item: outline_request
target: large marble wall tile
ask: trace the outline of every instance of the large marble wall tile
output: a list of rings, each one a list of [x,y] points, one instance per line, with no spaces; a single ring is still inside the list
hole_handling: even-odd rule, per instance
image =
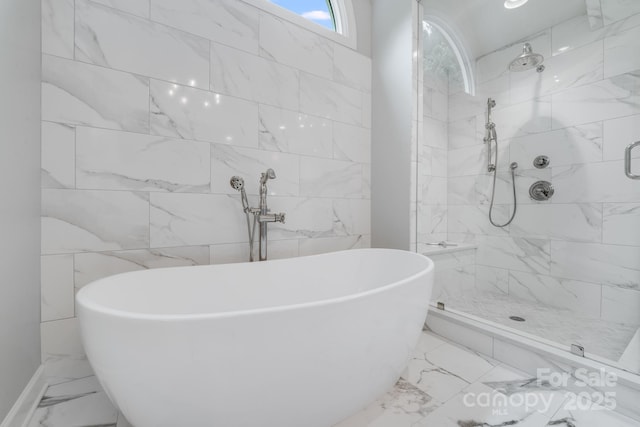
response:
[[[242,243],[240,244],[224,244],[211,246],[211,264],[221,264],[249,262],[249,247],[248,243]],[[268,243],[268,260],[298,257],[298,240],[275,240]],[[254,256],[257,256],[257,247],[255,250]]]
[[[600,318],[601,290],[602,286],[597,284],[556,278],[550,276],[511,271],[509,279],[509,295],[540,304],[573,311],[592,318]]]
[[[549,241],[542,239],[512,238],[506,237],[486,236],[478,237],[478,247],[476,261],[477,265],[482,265],[518,271],[542,274],[548,274],[551,262],[551,254]]]
[[[553,129],[562,128],[575,125],[616,118],[640,113],[640,72],[621,75],[598,82],[566,90],[552,95],[553,111]]]
[[[557,240],[600,242],[602,238],[602,204],[523,204],[519,208],[516,216],[510,227],[510,236],[537,238],[547,238]]]
[[[510,88],[509,75],[505,74],[497,78],[481,83],[476,86],[476,92],[473,96],[463,91],[449,96],[449,120],[453,121],[485,113],[487,109],[487,99],[491,98],[496,101],[496,107],[499,109],[509,104],[509,96]]]
[[[575,87],[602,80],[603,76],[603,70],[606,66],[603,56],[603,42],[599,40],[587,45],[547,59],[544,64],[546,68],[543,73],[511,73],[511,88],[510,95],[511,103],[516,103]]]
[[[362,94],[362,125],[364,128],[371,129],[372,125],[372,94],[364,92]]]
[[[371,58],[365,56],[353,50],[339,44],[333,43],[334,55],[334,61],[333,80],[337,82],[365,92],[371,92],[371,83],[372,79],[371,68]]]
[[[626,18],[632,15],[640,13],[640,5],[637,1],[623,0],[601,0],[601,4],[603,16],[604,24],[607,25]]]
[[[603,243],[636,246],[640,246],[640,203],[631,203],[629,204],[604,204],[603,221],[603,236],[602,234]]]
[[[210,256],[208,246],[200,246],[190,247],[184,247],[166,248],[146,250],[118,251],[95,253],[78,253],[74,255],[74,278],[75,288],[78,289],[94,281],[111,275],[134,271],[156,268],[203,265],[209,264]]]
[[[209,41],[153,22],[84,0],[76,0],[75,58],[81,61],[161,79],[209,89]]]
[[[92,0],[93,2],[98,3],[126,12],[146,18],[149,18],[150,12],[150,0]]]
[[[638,26],[626,31],[618,33],[604,39],[604,77],[606,78],[633,71],[640,69],[640,59],[637,53],[640,49],[640,26]]]
[[[500,228],[492,226],[489,220],[489,205],[448,205],[448,231],[454,233],[465,233],[504,236],[509,234],[509,226]],[[509,219],[511,213],[512,207],[508,205],[495,205],[493,213],[494,220],[502,223]]]
[[[225,264],[236,263],[249,262],[250,258],[249,251],[250,253],[249,242],[244,243],[222,244],[210,246],[210,264],[214,265],[217,264]]]
[[[446,121],[425,117],[422,126],[422,143],[426,146],[441,149],[447,149],[449,137],[448,130],[448,126]]]
[[[339,222],[340,229],[346,234],[351,235],[371,235],[371,208],[369,200],[355,199],[336,199],[333,203],[333,211]]]
[[[149,132],[149,83],[148,79],[117,71],[63,59],[43,54],[42,65],[42,119],[49,121],[142,132]]]
[[[69,125],[47,122],[42,122],[41,132],[41,188],[75,188],[75,128]]]
[[[447,196],[450,205],[466,205],[489,204],[491,199],[493,175],[484,174],[456,177],[450,177],[447,181]],[[498,205],[503,204],[513,204],[513,193],[510,173],[503,172],[499,172],[496,177],[495,203]],[[521,176],[523,172],[519,172],[516,177],[516,182],[518,186],[522,186],[524,181]]]
[[[148,195],[141,193],[118,191],[96,191],[44,189],[42,193],[42,254],[50,254],[89,251],[132,249],[149,247],[149,204]]]
[[[181,0],[177,2],[173,0],[150,0],[151,16],[152,20],[229,46],[257,54],[259,50],[258,44],[259,10],[250,6],[244,2],[235,0]]]
[[[254,103],[228,96],[156,80],[151,80],[151,134],[243,146],[258,147],[258,106]]]
[[[448,91],[434,90],[431,95],[432,99],[431,113],[430,117],[434,119],[446,122],[449,120],[449,100]]]
[[[176,140],[169,138],[82,127],[76,129],[76,154],[77,188],[92,189],[125,190],[208,192],[210,185],[210,143]]]
[[[304,196],[337,197],[343,197],[358,198],[362,197],[363,187],[363,176],[361,164],[338,160],[330,160],[303,156],[300,159],[300,194]]]
[[[617,286],[631,289],[640,290],[640,247],[608,245],[604,244],[551,241],[551,247],[552,259],[551,272],[553,276]]]
[[[295,69],[265,58],[217,43],[211,43],[211,90],[221,93],[291,110],[299,110],[299,71]]]
[[[422,204],[431,205],[446,205],[448,200],[447,185],[447,179],[442,177],[430,176],[421,176],[419,179],[419,187],[418,189]]]
[[[260,13],[260,54],[264,57],[309,73],[329,79],[333,78],[333,48],[334,44],[324,37],[267,13]]]
[[[369,247],[370,241],[364,236],[344,236],[342,237],[338,237],[322,238],[301,240],[299,243],[299,255],[303,256],[321,254],[325,253],[358,248]]]
[[[371,164],[371,130],[364,128],[338,122],[334,122],[333,127],[333,157],[336,159]]]
[[[42,40],[42,52],[48,54],[66,58],[73,59],[74,55],[74,0],[42,0],[41,4],[42,22],[42,32],[41,36]]]
[[[448,125],[448,150],[457,149],[475,145],[483,144],[483,136],[478,134],[476,130],[476,116],[472,116],[467,118],[455,121],[450,121]]]
[[[335,236],[343,236],[348,234],[346,223],[349,223],[349,216],[344,219],[339,218],[331,199],[321,198],[270,197],[269,202],[269,207],[272,212],[282,212],[286,214],[286,220],[284,224],[280,223],[269,224],[268,236],[270,240],[283,240],[330,237]]]
[[[583,15],[573,18],[557,25],[552,28],[553,51],[553,55],[558,55],[579,47],[610,36],[614,36],[619,33],[637,27],[640,23],[640,14],[629,14],[619,21],[612,25],[608,25],[599,29],[592,29],[587,16]]]
[[[433,176],[442,177],[447,177],[449,173],[448,170],[448,164],[449,152],[446,150],[435,148],[430,148],[431,154],[430,152],[431,162],[431,168],[430,172]]]
[[[602,123],[598,122],[563,129],[515,138],[510,141],[510,160],[518,162],[519,168],[528,169],[534,168],[533,161],[537,156],[542,154],[548,156],[551,162],[551,167],[598,162],[602,160],[603,152],[603,128]]]
[[[299,156],[282,152],[251,149],[228,146],[216,143],[212,148],[212,167],[211,188],[213,193],[238,195],[238,192],[229,185],[230,178],[235,175],[242,177],[245,181],[245,191],[251,195],[259,195],[259,178],[269,168],[275,169],[276,179],[268,182],[269,195],[288,196],[297,196],[300,192],[300,177]]]
[[[476,288],[481,291],[502,294],[507,294],[509,290],[509,270],[501,269],[499,268],[476,265]]]
[[[150,193],[150,243],[152,248],[167,247],[208,245],[222,243],[233,243],[248,242],[248,238],[246,221],[239,198],[223,195],[190,194],[184,193]]]
[[[329,158],[333,157],[332,135],[333,127],[332,122],[326,119],[307,115],[262,104],[259,107],[259,144],[260,148],[267,150]]]
[[[624,289],[610,286],[603,286],[602,293],[602,319],[610,321],[631,324],[640,324],[640,292],[637,290]]]
[[[604,122],[604,137],[603,160],[617,160],[625,158],[625,148],[632,143],[640,140],[640,115],[635,115],[607,121]],[[631,153],[634,159],[640,158],[640,149],[636,149]],[[638,163],[634,162],[634,170]]]
[[[302,72],[300,74],[300,110],[305,113],[316,115],[338,121],[356,125],[362,125],[363,109],[363,98],[361,92],[338,83],[309,74]]]
[[[75,312],[74,307],[73,272],[73,254],[65,254],[63,255],[41,256],[41,319],[43,322],[73,317]]]
[[[624,161],[613,161],[553,168],[552,182],[556,190],[551,203],[569,203],[634,202],[640,201],[640,188],[635,181],[628,179],[624,173]]]
[[[577,48],[602,39],[604,30],[596,30],[592,29],[587,15],[583,14],[574,18],[570,19],[552,27],[552,55],[559,55]]]
[[[487,173],[488,155],[488,144],[481,144],[448,151],[448,175],[451,177],[471,175],[481,175]],[[500,141],[498,145],[498,171],[509,170],[510,157],[509,148],[509,141]],[[492,156],[495,156],[495,144],[492,144]],[[492,157],[491,163],[494,163],[494,158]]]
[[[552,126],[551,116],[552,118],[552,97],[546,96],[521,103],[508,106],[504,108],[498,109],[493,112],[493,121],[496,125],[497,134],[500,141],[504,141],[518,136],[522,136],[551,130]],[[476,122],[477,126],[481,124],[484,128],[484,113],[481,119],[477,117]],[[555,113],[555,104],[553,112]]]

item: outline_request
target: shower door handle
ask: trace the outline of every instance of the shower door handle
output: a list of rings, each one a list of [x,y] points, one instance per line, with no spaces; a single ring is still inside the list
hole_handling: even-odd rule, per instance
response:
[[[640,146],[640,141],[638,141],[626,147],[625,152],[625,175],[631,179],[638,180],[640,179],[640,175],[634,174],[631,171],[631,162],[632,158],[631,153],[634,148],[638,146]]]

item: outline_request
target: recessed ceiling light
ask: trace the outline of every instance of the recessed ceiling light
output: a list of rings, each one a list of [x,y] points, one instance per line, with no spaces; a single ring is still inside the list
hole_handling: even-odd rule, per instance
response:
[[[527,0],[505,0],[504,5],[505,8],[510,9],[514,9],[519,7],[523,5],[529,1]]]

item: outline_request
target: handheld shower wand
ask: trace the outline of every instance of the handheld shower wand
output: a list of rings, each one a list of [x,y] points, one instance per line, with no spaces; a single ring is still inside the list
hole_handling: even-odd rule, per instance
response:
[[[243,209],[247,213],[250,209],[247,196],[244,188],[245,182],[244,184],[244,179],[238,176],[233,176],[230,180],[230,186],[241,193]]]
[[[257,221],[254,215],[253,228],[251,225],[250,215],[251,211],[245,189],[244,188],[244,179],[238,176],[233,176],[230,180],[230,184],[233,189],[240,192],[243,209],[246,215],[247,224],[248,230],[249,241],[250,255],[250,260],[252,263],[254,259],[253,255],[254,239],[256,223]]]
[[[499,224],[493,220],[493,211],[495,200],[495,196],[497,175],[498,153],[498,144],[497,133],[495,129],[495,125],[492,121],[491,117],[492,109],[496,106],[496,102],[490,97],[487,102],[487,121],[485,126],[486,132],[484,142],[488,144],[488,172],[493,173],[493,177],[492,190],[489,213],[489,220],[492,225],[499,228],[505,227],[511,223],[515,217],[517,209],[517,199],[515,179],[515,171],[518,167],[517,162],[511,162],[510,169],[512,180],[514,206],[512,214],[508,221],[503,224]],[[492,155],[492,143],[495,143],[495,154]]]

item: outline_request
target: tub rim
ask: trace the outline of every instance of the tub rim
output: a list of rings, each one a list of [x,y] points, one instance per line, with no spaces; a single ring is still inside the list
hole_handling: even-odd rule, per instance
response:
[[[217,313],[169,314],[153,314],[139,313],[106,307],[84,296],[89,291],[85,291],[89,286],[107,281],[116,277],[145,272],[150,270],[140,270],[112,275],[91,282],[80,289],[75,296],[75,300],[78,305],[85,309],[105,315],[123,319],[147,321],[172,321],[176,322],[230,318],[290,311],[307,308],[312,308],[348,302],[353,300],[378,294],[394,288],[433,272],[434,264],[430,258],[420,253],[404,250],[380,248],[361,248],[344,250],[320,254],[304,256],[306,258],[324,257],[347,252],[359,251],[363,252],[367,251],[402,252],[427,261],[427,267],[423,270],[392,283],[362,292],[331,298],[301,303],[221,312]],[[212,267],[216,264],[197,266],[178,266],[153,269],[154,271],[168,269],[199,267]],[[277,260],[272,260],[273,262],[291,260],[303,257],[295,257]],[[427,307],[430,301],[425,301]]]

